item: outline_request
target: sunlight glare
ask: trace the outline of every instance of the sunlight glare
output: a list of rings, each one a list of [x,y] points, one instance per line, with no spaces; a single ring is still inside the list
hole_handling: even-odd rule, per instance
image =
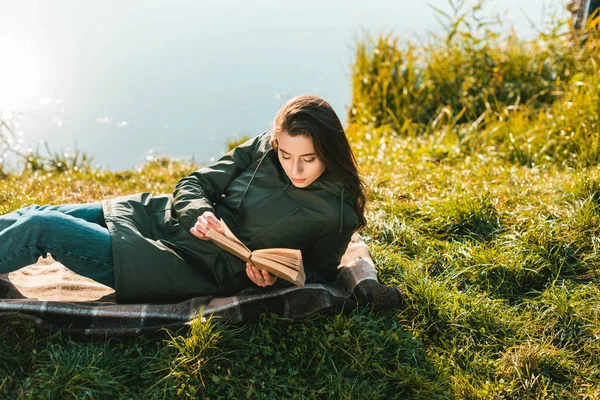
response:
[[[0,37],[0,48],[4,56],[0,64],[0,110],[9,110],[24,105],[26,100],[36,95],[37,90],[40,82],[40,69],[37,61],[27,50],[24,45],[21,45],[12,38],[8,37]]]

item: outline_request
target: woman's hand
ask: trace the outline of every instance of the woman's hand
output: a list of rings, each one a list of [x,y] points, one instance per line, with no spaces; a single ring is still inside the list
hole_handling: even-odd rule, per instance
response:
[[[246,272],[249,278],[257,285],[263,287],[269,286],[274,284],[277,279],[277,277],[271,274],[265,270],[260,270],[254,266],[249,263],[246,263]]]
[[[190,228],[190,232],[196,237],[202,240],[210,240],[206,235],[209,229],[213,229],[220,233],[223,232],[221,227],[220,222],[216,217],[213,212],[209,211],[205,211],[198,219],[194,226]]]

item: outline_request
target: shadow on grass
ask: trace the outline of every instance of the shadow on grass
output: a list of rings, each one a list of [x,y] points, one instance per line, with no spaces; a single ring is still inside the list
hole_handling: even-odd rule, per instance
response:
[[[190,327],[176,332],[164,330],[151,337],[88,339],[59,332],[51,333],[19,318],[4,318],[0,330],[0,388],[0,397],[15,398],[62,398],[67,392],[75,397],[88,396],[96,398],[193,398],[204,397],[297,398],[395,398],[399,395],[409,398],[450,398],[448,385],[429,360],[424,345],[403,329],[394,312],[376,313],[364,309],[345,314],[322,313],[301,322],[263,314],[257,323],[241,325],[228,324],[211,318],[194,320]]]

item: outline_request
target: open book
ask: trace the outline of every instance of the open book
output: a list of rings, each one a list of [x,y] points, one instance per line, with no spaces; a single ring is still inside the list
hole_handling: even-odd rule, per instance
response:
[[[223,234],[211,229],[209,229],[206,235],[209,238],[218,246],[246,262],[250,263],[260,270],[265,270],[278,277],[286,280],[300,287],[304,287],[305,281],[305,274],[302,259],[301,251],[296,249],[278,248],[262,249],[251,251],[233,234],[222,219],[220,219]]]

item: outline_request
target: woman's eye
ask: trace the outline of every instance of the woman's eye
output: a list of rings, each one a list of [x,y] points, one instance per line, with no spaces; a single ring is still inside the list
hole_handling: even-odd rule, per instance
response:
[[[286,160],[292,159],[291,158],[290,156],[287,156],[281,153],[280,155],[281,159]],[[312,162],[316,160],[316,157],[312,157],[314,158],[307,159],[303,159],[303,161],[308,163]]]

